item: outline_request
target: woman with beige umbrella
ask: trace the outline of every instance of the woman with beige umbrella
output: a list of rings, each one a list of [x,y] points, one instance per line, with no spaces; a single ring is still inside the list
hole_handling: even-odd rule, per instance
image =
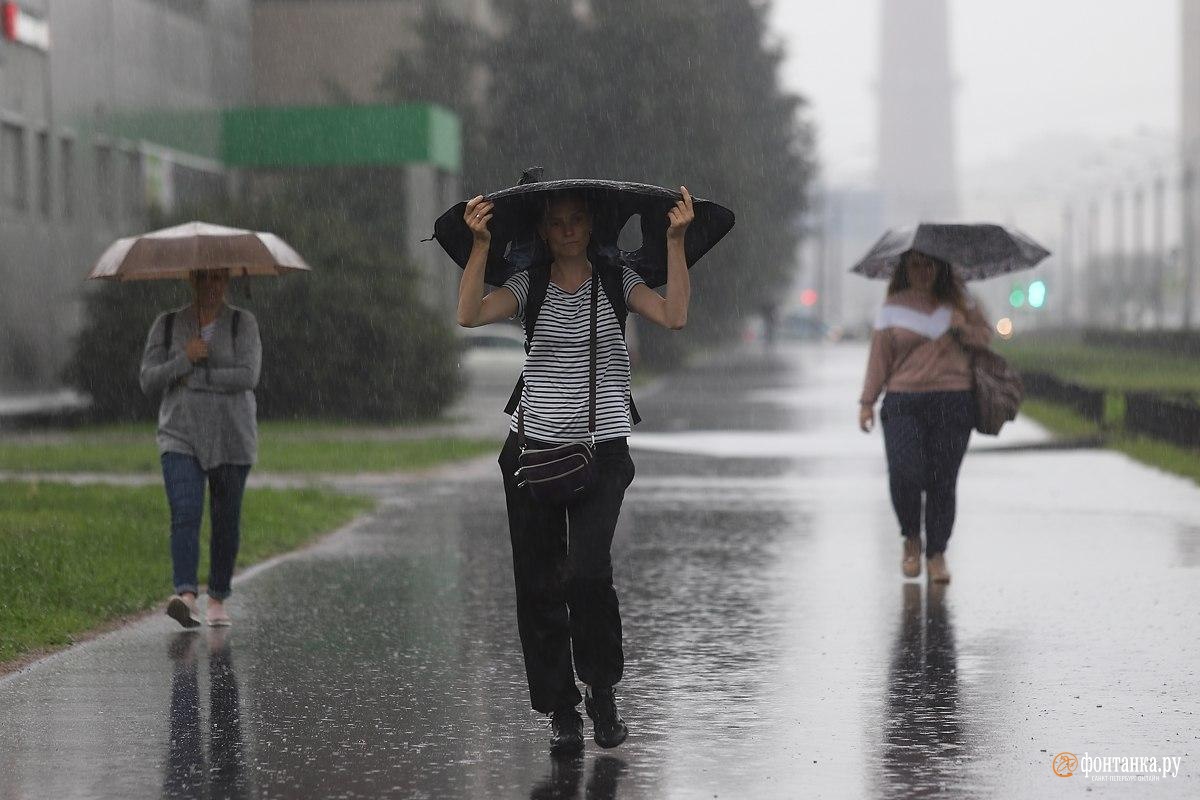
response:
[[[144,349],[140,373],[141,389],[148,395],[161,394],[157,439],[171,519],[170,545],[175,593],[165,612],[187,629],[201,625],[197,599],[200,531],[206,483],[209,491],[211,528],[207,623],[215,627],[229,626],[232,621],[224,601],[229,597],[240,539],[240,515],[246,478],[257,457],[256,389],[263,354],[255,315],[226,302],[230,275],[275,274],[308,268],[299,255],[274,235],[194,223],[116,242],[101,258],[90,277],[123,280],[187,277],[194,297],[190,304],[159,315],[151,327]]]

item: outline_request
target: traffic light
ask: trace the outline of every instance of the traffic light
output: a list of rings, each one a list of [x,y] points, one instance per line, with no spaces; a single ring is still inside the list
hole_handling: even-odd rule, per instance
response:
[[[1014,308],[1020,308],[1026,305],[1033,309],[1040,309],[1045,305],[1047,289],[1044,281],[1038,279],[1029,283],[1027,287],[1020,284],[1014,284],[1009,296],[1009,303]]]
[[[1036,309],[1040,308],[1044,305],[1046,297],[1046,284],[1041,280],[1036,280],[1029,284],[1028,291],[1028,301],[1030,306]]]
[[[815,306],[818,300],[818,292],[811,288],[805,288],[800,294],[800,300],[802,305],[806,307],[811,307]]]

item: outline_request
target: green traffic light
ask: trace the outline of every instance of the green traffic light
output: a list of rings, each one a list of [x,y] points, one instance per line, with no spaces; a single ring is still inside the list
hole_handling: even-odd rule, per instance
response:
[[[1041,280],[1035,280],[1029,285],[1028,294],[1028,301],[1030,306],[1034,308],[1040,308],[1044,305],[1046,297],[1046,284]]]
[[[1010,305],[1014,308],[1019,308],[1023,306],[1026,298],[1024,290],[1018,286],[1013,288],[1009,298]]]

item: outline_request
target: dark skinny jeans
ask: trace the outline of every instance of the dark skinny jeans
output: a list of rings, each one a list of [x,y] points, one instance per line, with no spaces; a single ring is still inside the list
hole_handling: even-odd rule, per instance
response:
[[[597,443],[596,452],[597,477],[585,496],[565,507],[548,506],[535,501],[527,488],[518,486],[516,434],[510,434],[499,456],[507,503],[516,590],[518,626],[533,709],[545,713],[576,706],[581,700],[574,675],[591,687],[609,687],[621,680],[624,662],[619,604],[613,584],[611,546],[624,494],[636,473],[625,438]]]
[[[164,482],[171,515],[170,543],[173,566],[173,582],[176,593],[198,593],[198,572],[200,553],[200,531],[203,514],[206,482],[209,488],[211,521],[210,566],[207,594],[214,599],[223,600],[231,594],[231,583],[240,541],[240,515],[245,484],[250,469],[249,465],[223,464],[205,472],[196,457],[167,451],[161,455]]]
[[[926,553],[931,556],[945,551],[952,531],[956,510],[956,482],[975,419],[973,396],[970,391],[942,391],[938,392],[889,392],[882,403],[880,417],[883,429],[889,474],[891,498],[903,537],[920,537],[923,493],[926,542]]]

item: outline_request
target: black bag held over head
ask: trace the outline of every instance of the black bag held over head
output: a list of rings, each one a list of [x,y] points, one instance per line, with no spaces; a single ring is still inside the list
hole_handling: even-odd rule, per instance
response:
[[[584,495],[593,483],[596,472],[595,457],[597,342],[597,326],[599,279],[594,269],[591,282],[589,396],[589,441],[567,443],[545,448],[534,449],[529,447],[524,432],[524,405],[521,401],[518,413],[518,468],[515,475],[520,479],[519,485],[528,487],[535,500],[548,505],[565,505]]]

